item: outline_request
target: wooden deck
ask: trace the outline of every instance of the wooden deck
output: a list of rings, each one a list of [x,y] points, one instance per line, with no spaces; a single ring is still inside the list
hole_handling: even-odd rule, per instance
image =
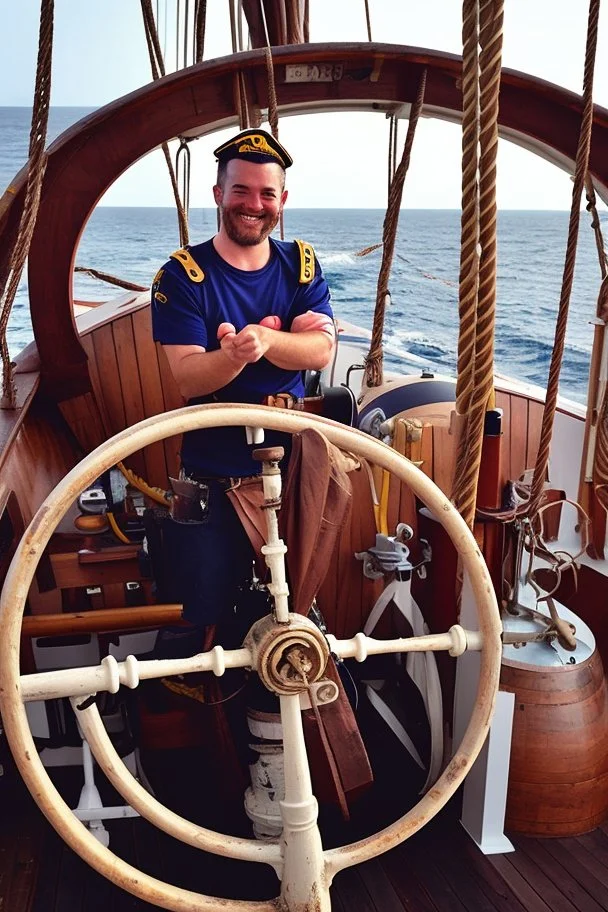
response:
[[[578,838],[540,840],[511,835],[517,851],[505,855],[483,856],[458,823],[459,795],[426,828],[392,851],[361,866],[339,873],[332,888],[333,912],[608,912],[608,824]],[[142,912],[156,908],[124,892],[92,870],[68,848],[41,815],[14,768],[4,742],[0,742],[0,762],[5,773],[0,777],[0,912]],[[113,852],[151,875],[197,892],[240,899],[269,899],[277,895],[280,885],[269,867],[215,857],[183,845],[137,817],[107,822]],[[328,846],[350,842],[387,824],[398,815],[397,803],[410,804],[420,784],[419,769],[396,752],[387,728],[376,728],[363,705],[360,710],[378,786],[355,804],[350,825],[344,824],[333,809],[321,810],[324,843]],[[177,751],[151,751],[142,755],[146,772],[158,797],[177,812],[210,826],[249,836],[240,796],[233,805],[222,804],[220,819],[197,784],[209,781],[209,751],[190,748]],[[52,778],[70,806],[75,806],[83,777],[78,769],[51,770]],[[99,777],[97,783],[106,803],[118,803],[115,796]]]
[[[405,844],[379,858],[339,874],[332,889],[332,907],[335,912],[600,912],[608,910],[608,827],[578,838],[544,840],[517,838],[515,853],[486,857],[480,854],[449,810]],[[18,818],[4,812],[0,832],[0,909],[10,912],[142,912],[155,908],[122,891],[98,875],[68,849],[31,804],[20,795],[22,808]],[[222,884],[230,883],[233,897],[242,899],[277,895],[275,875],[261,867],[214,859],[212,866],[201,862],[201,854],[176,844],[142,820],[122,820],[109,823],[112,849],[125,859],[168,880],[190,888],[223,895]]]

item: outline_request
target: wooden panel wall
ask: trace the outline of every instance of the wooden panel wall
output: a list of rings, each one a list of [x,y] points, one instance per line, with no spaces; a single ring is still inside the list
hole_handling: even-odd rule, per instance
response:
[[[543,410],[543,404],[516,394],[498,391],[496,398],[496,406],[503,409],[503,442],[501,455],[502,465],[502,483],[520,478],[525,470],[534,466],[538,450]]]
[[[57,407],[35,400],[28,411],[16,437],[12,443],[3,466],[0,484],[0,509],[4,509],[9,499],[12,505],[10,513],[14,527],[27,526],[40,505],[57,484],[76,463],[79,457],[72,435]],[[47,593],[39,593],[35,578],[30,591],[30,605],[33,612],[61,610],[61,596],[57,589]]]
[[[107,438],[147,417],[180,407],[185,403],[178,391],[161,347],[153,343],[149,307],[126,314],[94,329],[82,337],[83,346],[88,356],[93,393],[62,403],[62,411],[84,449],[88,452]],[[168,476],[177,472],[180,442],[179,436],[154,444],[127,458],[126,464],[149,483],[164,488],[168,487]]]

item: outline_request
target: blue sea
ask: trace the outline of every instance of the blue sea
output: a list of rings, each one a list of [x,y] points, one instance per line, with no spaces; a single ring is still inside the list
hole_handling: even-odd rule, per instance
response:
[[[456,365],[460,221],[459,210],[402,210],[390,285],[392,305],[387,314],[385,336],[387,368],[411,371],[425,367],[452,374]],[[498,294],[496,340],[496,371],[542,386],[546,384],[560,290],[569,214],[561,211],[503,211],[499,213]],[[356,252],[381,240],[384,210],[330,209],[287,209],[285,215],[285,237],[302,237],[313,243],[328,280],[336,315],[371,330],[381,249],[361,259]],[[159,266],[179,243],[174,209],[98,207],[87,225],[78,251],[77,264],[92,267],[143,284],[149,283]],[[581,401],[585,398],[600,270],[589,215],[583,211],[561,386],[562,395]],[[27,158],[30,112],[24,108],[0,108],[0,189],[6,187]],[[10,353],[15,354],[32,338],[28,312],[27,278],[24,274],[9,326]],[[199,241],[214,234],[216,222],[215,209],[193,209],[190,213],[191,237]],[[86,113],[89,109],[53,108],[50,116],[49,141]],[[79,275],[75,276],[75,297],[101,300],[114,293],[111,287]],[[603,211],[604,234],[608,234],[608,218]]]

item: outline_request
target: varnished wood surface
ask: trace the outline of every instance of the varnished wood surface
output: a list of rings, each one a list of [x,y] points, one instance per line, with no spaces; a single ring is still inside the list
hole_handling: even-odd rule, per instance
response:
[[[82,344],[87,354],[93,392],[62,402],[61,410],[81,444],[89,451],[109,437],[147,417],[180,407],[184,404],[168,366],[162,347],[155,344],[152,339],[150,310],[147,306],[90,328],[82,338]],[[152,485],[167,489],[169,476],[175,476],[179,467],[178,457],[180,437],[153,444],[127,458],[125,464]]]
[[[449,811],[410,840],[384,856],[338,874],[331,889],[332,912],[608,912],[608,829],[604,826],[583,837],[546,840],[514,836],[515,853],[483,857]],[[10,912],[150,912],[155,908],[119,890],[83,863],[57,836],[30,803],[17,817],[20,835],[15,839],[13,822],[9,828],[5,816],[0,831],[0,899]],[[236,870],[233,862],[206,857],[187,848],[181,861],[176,844],[141,820],[109,822],[112,848],[127,860],[174,881],[182,881],[202,890],[201,878],[214,867],[218,877],[231,882],[233,894],[252,899],[256,887],[273,896],[277,891],[273,874],[251,864]]]
[[[101,194],[128,166],[166,139],[234,118],[234,72],[240,68],[246,73],[252,105],[268,106],[264,52],[253,51],[235,58],[206,62],[153,83],[97,111],[69,130],[51,147],[42,193],[39,217],[29,255],[29,282],[33,324],[46,385],[61,398],[90,390],[86,356],[75,331],[72,315],[72,261],[82,228]],[[461,62],[458,57],[420,49],[381,45],[324,45],[276,48],[273,53],[279,104],[303,107],[314,101],[332,108],[356,99],[365,108],[376,98],[401,103],[413,101],[423,66],[427,69],[425,104],[457,113],[461,110]],[[523,133],[574,160],[580,123],[581,101],[577,96],[525,75],[503,70],[499,118],[502,126]],[[344,66],[343,79],[328,83],[287,83],[283,67],[287,64],[328,62]],[[6,250],[17,225],[24,196],[24,179],[22,174],[0,201],[0,249]],[[608,184],[608,112],[596,108],[589,171],[604,184]],[[5,264],[0,254],[0,273]]]
[[[544,669],[503,660],[500,689],[516,694],[507,806],[507,827],[531,835],[565,836],[585,833],[608,820],[608,692],[600,654],[596,651],[590,658],[579,664]]]

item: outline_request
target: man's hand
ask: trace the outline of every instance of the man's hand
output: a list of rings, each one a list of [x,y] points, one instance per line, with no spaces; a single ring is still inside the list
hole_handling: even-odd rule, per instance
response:
[[[270,344],[268,331],[266,326],[250,324],[237,333],[234,326],[229,323],[222,323],[218,328],[217,337],[223,353],[236,365],[241,366],[259,361],[267,352]]]

